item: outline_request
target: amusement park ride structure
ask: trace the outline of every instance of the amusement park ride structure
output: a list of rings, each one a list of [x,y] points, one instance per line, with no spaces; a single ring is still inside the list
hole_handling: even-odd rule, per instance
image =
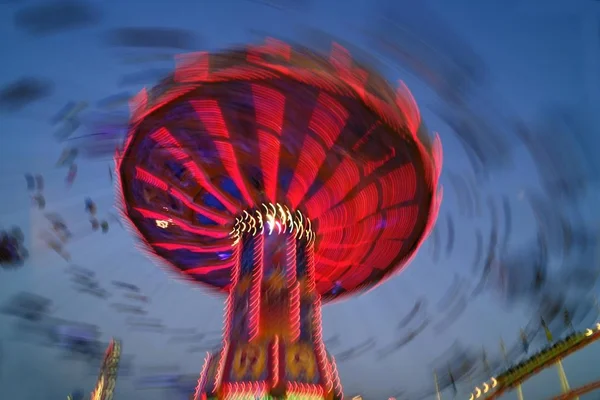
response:
[[[121,357],[121,341],[112,338],[107,348],[102,362],[96,385],[89,398],[91,400],[112,400],[117,381],[119,364]],[[67,396],[67,400],[78,400],[72,395]]]
[[[343,394],[334,358],[325,350],[321,330],[321,303],[370,289],[407,265],[435,224],[442,196],[438,189],[442,155],[439,138],[430,139],[413,98],[403,84],[396,91],[377,73],[355,64],[346,50],[335,44],[329,57],[271,39],[266,44],[213,54],[199,53],[181,57],[175,73],[150,91],[142,91],[133,102],[133,114],[125,144],[116,156],[121,201],[125,220],[155,258],[192,282],[203,284],[227,295],[222,349],[206,356],[194,399],[341,399]]]
[[[562,360],[571,354],[582,349],[600,339],[600,322],[593,327],[581,332],[576,332],[544,349],[526,360],[514,366],[476,387],[471,394],[469,400],[481,399],[486,400],[498,399],[507,392],[516,389],[519,400],[524,399],[521,387],[522,383],[543,370],[556,365],[563,394],[555,396],[551,400],[559,400],[578,399],[580,395],[600,389],[600,379],[575,389],[571,389],[562,365]]]

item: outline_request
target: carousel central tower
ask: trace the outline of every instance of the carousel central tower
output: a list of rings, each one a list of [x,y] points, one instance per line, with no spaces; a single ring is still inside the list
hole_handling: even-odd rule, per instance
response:
[[[254,398],[272,398],[333,399],[342,397],[335,361],[327,355],[321,334],[321,299],[316,290],[314,271],[314,234],[310,219],[298,211],[292,211],[285,205],[269,203],[243,212],[236,220],[231,234],[233,242],[235,262],[230,293],[226,305],[225,328],[223,348],[218,352],[208,356],[199,383],[196,395],[197,400],[208,397],[237,398],[244,393]]]

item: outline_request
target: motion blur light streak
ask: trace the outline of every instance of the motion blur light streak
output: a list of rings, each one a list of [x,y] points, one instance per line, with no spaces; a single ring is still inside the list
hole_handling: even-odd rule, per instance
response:
[[[375,73],[354,64],[347,51],[335,43],[329,59],[269,38],[265,45],[214,54],[184,56],[174,75],[167,78],[157,87],[136,97],[130,130],[123,149],[115,155],[124,214],[149,251],[191,280],[228,293],[222,349],[206,359],[194,399],[263,396],[341,399],[343,395],[334,359],[326,353],[321,332],[321,303],[370,288],[405,266],[434,225],[442,198],[437,188],[441,164],[440,138],[431,141],[423,127],[414,101],[404,86],[395,92]],[[219,256],[230,244],[231,257]],[[185,172],[176,176],[173,163]],[[295,112],[304,115],[306,119],[293,118]]]
[[[117,340],[113,339],[107,348],[95,388],[91,395],[91,400],[112,400],[115,388],[119,364],[121,356],[121,343]]]

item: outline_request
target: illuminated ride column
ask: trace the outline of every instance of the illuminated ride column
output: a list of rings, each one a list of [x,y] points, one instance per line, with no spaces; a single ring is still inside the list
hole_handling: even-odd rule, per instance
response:
[[[238,217],[231,233],[234,240],[236,263],[226,307],[223,348],[218,353],[208,355],[198,383],[195,399],[217,398],[222,399],[249,399],[278,398],[295,399],[341,399],[342,395],[335,363],[326,353],[321,334],[321,299],[316,290],[314,274],[314,235],[310,220],[299,211],[290,211],[287,207],[277,204],[264,204],[259,208],[246,211]]]
[[[121,354],[121,342],[113,338],[107,347],[96,384],[96,385],[90,396],[90,400],[112,400],[118,374],[118,370]],[[69,395],[67,399],[71,399]]]

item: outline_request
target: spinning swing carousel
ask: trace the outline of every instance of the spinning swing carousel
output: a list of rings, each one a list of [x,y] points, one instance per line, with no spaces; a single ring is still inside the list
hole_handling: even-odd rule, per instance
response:
[[[371,289],[406,266],[433,227],[441,200],[438,184],[442,156],[439,138],[430,139],[412,96],[402,84],[396,91],[377,73],[356,64],[346,50],[335,44],[329,57],[271,39],[264,44],[212,54],[196,53],[180,57],[175,73],[150,90],[141,92],[132,103],[132,117],[124,147],[116,153],[119,194],[125,219],[153,256],[186,279],[226,295],[223,347],[206,357],[193,399],[342,399],[343,393],[334,358],[325,350],[321,330],[321,304]]]

